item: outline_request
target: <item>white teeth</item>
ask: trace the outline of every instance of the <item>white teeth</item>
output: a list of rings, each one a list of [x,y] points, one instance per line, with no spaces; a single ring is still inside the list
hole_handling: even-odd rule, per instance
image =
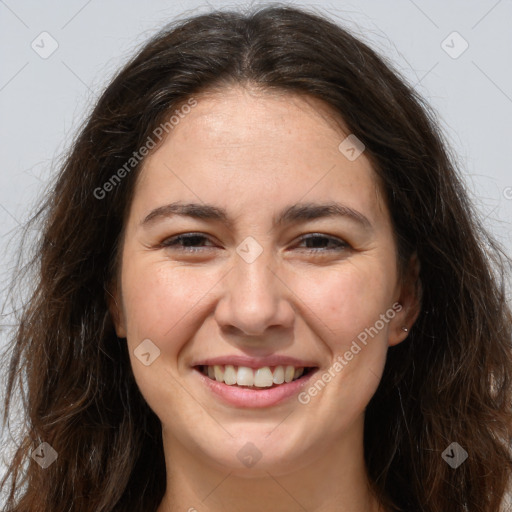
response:
[[[228,385],[233,385],[237,383],[237,373],[233,365],[227,365],[225,366],[224,375],[224,382]]]
[[[215,380],[219,382],[224,382],[224,372],[221,366],[215,365],[214,368],[214,372]]]
[[[284,379],[285,377],[285,382],[288,383],[292,381],[294,376],[295,370],[296,369],[292,366],[286,366]]]
[[[282,384],[284,381],[284,370],[283,366],[277,366],[274,371],[273,378],[273,382],[276,384]]]
[[[251,368],[240,366],[237,372],[236,382],[238,385],[253,386],[255,378],[253,370]]]
[[[284,366],[280,365],[275,367],[273,372],[269,366],[256,369],[242,366],[238,367],[231,365],[212,365],[214,366],[203,366],[203,373],[212,379],[230,385],[234,385],[264,388],[291,382],[293,380],[297,379],[303,375],[304,371],[303,367],[296,368],[291,365]]]
[[[254,385],[257,387],[269,387],[273,385],[273,376],[271,371],[269,367],[264,367],[256,370],[254,377]]]
[[[297,379],[298,378],[303,375],[304,369],[305,368],[297,368],[294,373],[293,380]]]

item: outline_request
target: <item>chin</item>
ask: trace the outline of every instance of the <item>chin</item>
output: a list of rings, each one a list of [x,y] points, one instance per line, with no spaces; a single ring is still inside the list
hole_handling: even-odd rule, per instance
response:
[[[238,433],[228,429],[233,436],[228,439],[224,438],[225,443],[218,439],[203,439],[199,441],[202,457],[210,459],[212,466],[224,472],[228,471],[237,476],[247,478],[269,477],[269,473],[273,475],[288,474],[304,466],[306,461],[310,461],[310,457],[305,457],[306,446],[304,441],[298,441],[301,435],[292,433],[289,429],[285,431],[272,430],[267,427],[263,428],[254,425],[250,429],[246,428]],[[313,447],[308,448],[314,453]],[[277,427],[275,423],[272,428]]]

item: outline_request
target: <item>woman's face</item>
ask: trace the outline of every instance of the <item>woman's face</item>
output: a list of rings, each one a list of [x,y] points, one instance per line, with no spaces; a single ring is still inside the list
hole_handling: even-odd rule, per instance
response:
[[[125,228],[120,278],[115,296],[120,310],[112,309],[118,335],[127,338],[132,368],[141,393],[162,422],[165,448],[172,453],[196,456],[203,464],[244,474],[272,470],[275,475],[302,467],[338,450],[345,455],[361,447],[364,410],[379,384],[388,346],[402,341],[407,334],[400,328],[413,322],[409,288],[402,287],[398,279],[396,249],[390,217],[366,154],[343,139],[349,136],[333,123],[321,101],[289,95],[254,94],[237,87],[216,95],[197,97],[197,105],[183,116],[160,147],[144,161]],[[313,368],[291,383],[302,367]],[[211,378],[201,372],[209,365]],[[193,233],[189,239],[176,237]]]

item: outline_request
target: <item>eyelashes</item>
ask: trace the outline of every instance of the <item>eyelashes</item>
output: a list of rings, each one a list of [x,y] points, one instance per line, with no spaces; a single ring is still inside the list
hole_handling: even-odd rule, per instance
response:
[[[199,233],[188,233],[174,236],[167,239],[162,242],[159,247],[194,254],[203,253],[211,249],[215,248],[215,245],[203,248],[201,242],[207,241],[212,242],[206,235]],[[307,247],[299,250],[306,253],[317,254],[330,253],[344,251],[352,247],[344,240],[329,235],[314,233],[316,234],[307,234],[300,238],[299,245],[302,243],[317,245],[331,245],[331,248],[319,247]],[[199,245],[202,247],[197,247]]]
[[[314,234],[312,235],[308,235],[301,238],[301,241],[322,240],[326,241],[329,243],[334,244],[334,248],[329,249],[332,250],[337,250],[346,249],[350,247],[348,243],[336,237],[318,234]],[[317,250],[313,248],[309,248],[309,250]]]
[[[205,252],[200,249],[194,246],[193,242],[199,240],[209,240],[205,235],[199,234],[189,233],[175,236],[164,240],[161,244],[162,247],[183,250],[187,252]]]

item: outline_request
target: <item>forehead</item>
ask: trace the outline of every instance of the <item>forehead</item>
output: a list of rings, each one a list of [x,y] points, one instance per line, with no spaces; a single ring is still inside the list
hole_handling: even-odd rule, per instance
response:
[[[355,208],[365,209],[369,216],[377,217],[385,213],[377,179],[370,162],[364,153],[351,162],[339,149],[340,143],[350,134],[340,117],[335,115],[325,103],[315,98],[287,93],[270,93],[234,87],[215,93],[196,96],[197,105],[181,118],[160,147],[145,160],[136,188],[136,198],[146,198],[150,203],[166,202],[185,196],[189,200],[211,202],[214,197],[228,209],[236,204],[247,204],[256,197],[260,205],[297,202],[301,199],[312,201],[323,199],[343,200]]]

